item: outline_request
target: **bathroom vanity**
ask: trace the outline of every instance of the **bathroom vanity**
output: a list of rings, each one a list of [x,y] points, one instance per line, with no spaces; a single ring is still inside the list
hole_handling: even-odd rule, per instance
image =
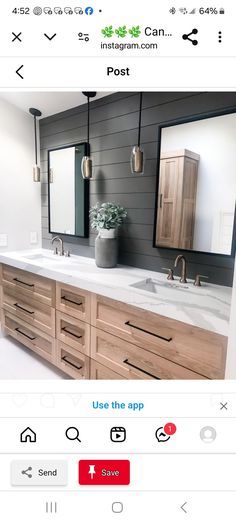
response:
[[[94,260],[75,256],[69,258],[54,256],[47,249],[36,252],[1,253],[0,260],[1,321],[5,334],[14,338],[63,371],[70,377],[76,379],[224,379],[231,294],[231,288],[204,283],[200,288],[194,287],[192,282],[180,284],[178,278],[171,282],[166,281],[166,275],[129,267],[119,267],[109,270],[98,269]]]

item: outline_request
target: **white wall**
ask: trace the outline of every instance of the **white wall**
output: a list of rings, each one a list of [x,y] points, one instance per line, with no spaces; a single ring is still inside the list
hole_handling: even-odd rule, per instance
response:
[[[186,148],[200,155],[196,207],[196,214],[193,249],[203,251],[222,252],[222,245],[219,241],[220,229],[220,218],[223,213],[234,213],[235,200],[236,194],[236,149],[235,145],[236,129],[236,115],[232,114],[188,123],[162,129],[162,152],[171,151]],[[226,249],[225,253],[230,254],[230,248],[226,243]],[[232,227],[230,227],[229,233],[231,233]]]
[[[0,247],[0,251],[8,251],[33,247],[37,247],[41,245],[41,204],[40,197],[41,190],[40,183],[34,183],[32,176],[32,167],[34,163],[34,145],[33,120],[31,116],[5,101],[0,97],[0,234],[5,232],[8,236],[8,247]],[[37,232],[38,243],[30,245],[30,232]]]

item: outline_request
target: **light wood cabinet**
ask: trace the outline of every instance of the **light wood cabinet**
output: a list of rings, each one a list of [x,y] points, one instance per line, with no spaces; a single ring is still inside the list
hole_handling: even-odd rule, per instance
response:
[[[95,380],[124,380],[125,378],[121,375],[118,374],[114,371],[100,364],[96,361],[92,359],[90,359],[90,379]]]
[[[5,289],[14,292],[19,292],[21,297],[26,299],[31,298],[55,308],[55,282],[51,280],[26,271],[21,270],[10,266],[2,265],[2,284]]]
[[[3,265],[0,269],[1,283],[0,289],[1,311],[1,320],[5,333],[13,337],[39,355],[52,363],[72,378],[79,379],[181,379],[200,380],[209,379],[224,379],[227,341],[227,337],[120,302],[82,290],[72,286],[61,284],[31,273]],[[55,302],[55,286],[57,290]]]
[[[47,333],[53,337],[55,337],[55,309],[33,298],[29,297],[25,297],[19,290],[11,289],[4,286],[2,296],[2,306],[4,310],[14,315],[27,322],[31,325]]]
[[[203,380],[207,378],[188,369],[178,365],[147,350],[129,343],[113,335],[92,327],[91,332],[91,358],[96,361],[113,370],[127,379],[157,379],[187,379],[192,380],[199,379]]]
[[[69,285],[56,282],[56,306],[57,310],[89,323],[90,321],[90,293],[84,290],[79,289]]]
[[[63,371],[72,378],[77,379],[90,379],[89,366],[89,361],[90,361],[89,357],[58,340],[56,343],[56,365]]]
[[[200,375],[214,379],[219,379],[224,377],[224,373],[227,341],[226,337],[180,322],[119,302],[97,295],[92,295],[92,304],[91,321],[93,326],[102,330],[110,333],[128,342],[177,364]]]
[[[84,354],[89,355],[90,349],[90,326],[87,324],[79,320],[57,311],[56,314],[56,333],[57,339],[78,351]]]
[[[157,208],[156,245],[166,247],[185,249],[192,249],[193,245],[195,214],[197,187],[198,165],[200,157],[198,154],[184,149],[179,151],[164,153],[161,154],[160,162],[159,181],[159,186]]]
[[[11,336],[36,353],[45,359],[52,363],[55,363],[55,339],[49,336],[21,319],[18,318],[7,312],[4,312],[4,316],[3,325],[5,333]]]

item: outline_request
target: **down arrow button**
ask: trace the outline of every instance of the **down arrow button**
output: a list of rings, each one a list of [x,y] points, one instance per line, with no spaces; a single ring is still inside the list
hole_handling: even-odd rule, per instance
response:
[[[56,35],[56,33],[55,33],[51,36],[50,36],[45,33],[44,32],[44,36],[50,41],[52,41]]]

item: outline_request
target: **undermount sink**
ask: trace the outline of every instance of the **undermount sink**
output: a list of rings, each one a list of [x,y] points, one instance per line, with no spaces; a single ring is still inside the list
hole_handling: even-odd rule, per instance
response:
[[[41,253],[37,253],[39,254],[25,255],[24,258],[26,259],[33,262],[38,263],[43,266],[45,265],[48,269],[49,268],[61,271],[68,271],[72,272],[78,270],[78,264],[75,265],[74,259],[72,257],[68,257],[57,255],[52,254],[48,256]]]
[[[197,288],[190,282],[186,284],[179,283],[178,281],[164,281],[156,279],[148,278],[130,285],[135,288],[141,291],[149,292],[151,294],[157,295],[159,301],[168,304],[185,306],[202,310],[206,309],[223,313],[228,306],[227,302],[219,296],[216,296],[209,286],[205,285],[203,287]]]
[[[151,278],[148,278],[144,280],[131,285],[133,287],[156,294],[159,294],[161,290],[160,288],[175,289],[189,289],[189,286],[184,284],[178,284],[177,282],[171,281],[164,282],[160,280],[156,280]]]
[[[38,261],[38,259],[41,263],[50,261],[51,262],[58,259],[55,255],[54,259],[52,255],[52,257],[48,257],[42,254],[35,254],[31,255],[28,255],[23,258],[26,258],[27,260]]]

